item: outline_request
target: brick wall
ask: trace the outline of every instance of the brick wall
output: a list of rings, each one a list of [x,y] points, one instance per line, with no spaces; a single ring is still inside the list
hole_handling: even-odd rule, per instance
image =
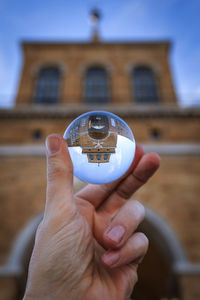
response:
[[[22,44],[23,51],[24,63],[16,101],[17,105],[32,104],[33,100],[38,71],[43,66],[55,65],[60,67],[62,75],[61,80],[60,97],[59,104],[78,104],[83,103],[84,85],[84,75],[88,66],[99,65],[105,67],[108,72],[110,92],[110,105],[121,104],[125,105],[134,104],[135,100],[132,93],[131,72],[135,66],[142,65],[151,67],[155,75],[160,103],[167,104],[176,104],[176,97],[173,85],[173,81],[168,59],[168,54],[170,46],[169,42],[141,43],[49,43],[27,43]]]

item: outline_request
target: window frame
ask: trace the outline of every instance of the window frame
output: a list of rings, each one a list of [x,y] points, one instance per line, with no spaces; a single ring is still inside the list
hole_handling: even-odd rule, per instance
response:
[[[87,68],[84,75],[84,89],[83,94],[84,104],[101,104],[106,105],[110,103],[110,84],[109,75],[107,70],[104,66],[98,65],[92,65]],[[101,74],[96,74],[97,78],[93,79],[92,78],[92,74],[87,74],[90,72],[94,72],[95,74],[95,71],[99,71],[103,73]],[[98,79],[98,76],[102,76],[102,78],[100,78],[101,82],[97,83]],[[88,78],[88,76],[91,76],[91,78]],[[89,91],[89,96],[88,94]]]
[[[60,67],[56,65],[50,65],[46,66],[42,66],[39,70],[36,78],[35,85],[33,100],[34,104],[39,105],[54,105],[58,104],[60,100],[61,88],[61,83],[62,73]],[[46,72],[51,71],[55,72],[55,75],[50,74],[46,75],[42,74],[42,72]],[[48,93],[52,95],[48,97]],[[46,91],[49,89],[51,91]],[[53,90],[54,87],[55,90]],[[39,94],[41,93],[42,95]]]
[[[155,72],[154,72],[153,68],[147,65],[138,65],[132,69],[131,76],[132,96],[133,99],[136,104],[158,104],[160,101],[158,86],[158,83]],[[141,72],[141,74],[136,75],[136,71],[137,72]],[[142,75],[141,71],[145,72]],[[138,76],[140,77],[136,79],[136,76]],[[149,77],[148,79],[148,75],[150,75]]]

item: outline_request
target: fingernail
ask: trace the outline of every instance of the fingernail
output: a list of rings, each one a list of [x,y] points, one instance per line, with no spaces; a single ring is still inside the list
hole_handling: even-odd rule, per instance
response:
[[[50,135],[52,136],[47,137],[46,141],[46,145],[48,153],[51,154],[56,154],[60,149],[61,141],[59,137],[55,135]]]
[[[109,266],[111,266],[115,264],[119,260],[120,256],[119,252],[115,252],[113,253],[108,253],[104,254],[102,258],[105,264]]]
[[[107,237],[113,241],[117,243],[119,243],[123,236],[124,236],[125,232],[125,228],[122,226],[119,225],[114,227],[108,232]]]

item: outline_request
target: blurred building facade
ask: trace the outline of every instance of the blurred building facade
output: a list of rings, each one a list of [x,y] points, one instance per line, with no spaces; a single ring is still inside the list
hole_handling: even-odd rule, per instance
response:
[[[146,206],[147,212],[146,218],[141,227],[150,239],[150,249],[139,270],[139,281],[133,294],[135,300],[149,300],[172,299],[195,300],[200,299],[199,283],[200,279],[200,211],[199,206],[200,180],[200,110],[192,108],[185,109],[178,107],[169,60],[171,45],[170,41],[132,42],[105,42],[100,40],[96,28],[90,42],[22,42],[22,48],[24,61],[16,101],[16,105],[13,109],[0,111],[0,163],[1,167],[0,178],[1,185],[0,236],[0,278],[1,300],[15,300],[21,298],[25,286],[28,263],[33,245],[35,231],[41,219],[45,201],[45,154],[44,145],[45,137],[51,133],[63,134],[66,128],[73,119],[82,113],[91,110],[105,110],[113,112],[123,118],[133,130],[137,143],[142,144],[146,152],[157,151],[161,156],[161,167],[155,176],[134,196]],[[76,190],[82,184],[76,180]]]

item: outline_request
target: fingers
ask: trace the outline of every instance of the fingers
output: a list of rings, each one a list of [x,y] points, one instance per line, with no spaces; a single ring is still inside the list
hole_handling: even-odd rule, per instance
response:
[[[62,137],[53,133],[52,135],[48,136],[46,140],[47,169],[47,197],[46,210],[50,207],[54,209],[56,208],[61,209],[68,204],[69,206],[73,204],[73,168],[71,160],[67,148],[66,143]]]
[[[102,258],[102,263],[107,267],[113,268],[122,266],[130,264],[139,264],[142,260],[146,253],[148,249],[148,245],[149,243],[147,238],[143,233],[139,232],[136,232],[132,237],[128,239],[127,243],[121,248],[116,250],[110,250],[105,253]]]
[[[145,214],[145,210],[143,205],[139,202],[135,200],[129,200],[119,211],[113,219],[105,231],[103,235],[104,245],[107,249],[114,248],[119,248],[123,246],[137,228],[139,224],[143,221]]]
[[[133,193],[143,185],[155,172],[158,168],[160,163],[160,159],[158,155],[155,153],[151,153],[147,154],[144,154],[141,158],[134,170],[118,185],[113,194],[109,197],[107,201],[104,201],[98,209],[98,210],[102,212],[105,211],[110,213],[111,215],[115,213],[124,203],[124,199],[127,199],[131,197]]]
[[[160,164],[160,158],[158,154],[154,153],[144,154],[143,156],[139,162],[137,166],[121,183],[117,188],[116,191],[120,196],[127,199],[139,188],[145,183],[147,182],[149,178],[153,175],[158,168]]]
[[[144,218],[145,214],[145,210],[142,204],[137,201],[133,200],[129,200],[120,210],[113,219],[108,227],[105,231],[103,235],[103,240],[104,248],[108,249],[102,257],[102,263],[107,267],[111,268],[120,267],[131,264],[137,265],[141,262],[148,249],[148,240],[146,236],[142,233],[133,233],[137,228]]]
[[[89,184],[83,189],[78,193],[75,195],[81,198],[85,199],[91,203],[96,208],[101,205],[104,200],[108,198],[111,193],[113,192],[123,179],[127,177],[137,166],[139,162],[144,154],[142,147],[137,145],[136,148],[135,156],[132,164],[129,169],[123,177],[115,181],[108,184],[98,185],[93,185]]]

